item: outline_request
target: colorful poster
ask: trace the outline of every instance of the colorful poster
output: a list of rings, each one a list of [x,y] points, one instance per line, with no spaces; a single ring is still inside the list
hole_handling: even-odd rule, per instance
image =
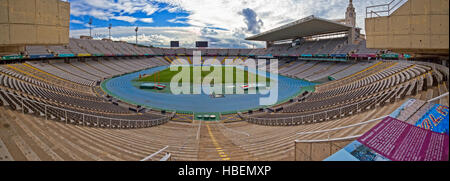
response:
[[[448,107],[441,105],[437,104],[431,108],[423,117],[416,122],[415,126],[428,130],[430,130],[439,133],[444,133],[448,135],[449,133],[449,107]]]
[[[448,161],[449,143],[449,136],[445,134],[435,132],[421,128],[415,126],[391,117],[387,117],[377,125],[357,140],[330,157],[324,160],[325,161],[399,161]]]
[[[448,135],[443,134],[420,128],[414,126],[391,117],[387,117],[380,123],[371,130],[358,139],[358,141],[368,147],[387,158],[394,161],[448,161],[449,141]]]

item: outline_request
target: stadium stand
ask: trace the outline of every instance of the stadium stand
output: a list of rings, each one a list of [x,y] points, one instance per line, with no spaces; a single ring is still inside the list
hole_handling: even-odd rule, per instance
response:
[[[334,85],[327,85],[325,89],[320,89],[313,93],[299,99],[298,102],[291,105],[282,107],[281,113],[274,113],[268,114],[264,113],[256,115],[241,115],[250,122],[260,124],[277,126],[284,125],[292,125],[307,124],[325,121],[332,119],[338,119],[361,112],[366,111],[385,104],[394,102],[402,99],[406,96],[414,95],[423,90],[426,90],[434,85],[441,84],[444,82],[437,82],[433,85],[433,80],[436,80],[435,74],[432,68],[424,66],[405,63],[380,63],[370,69],[360,72],[355,76],[346,78],[333,82]]]
[[[298,60],[283,57],[279,62],[280,74],[313,81],[331,79],[336,80],[318,85],[315,92],[296,98],[296,102],[280,105],[283,109],[274,113],[261,113],[233,115],[224,115],[220,123],[202,124],[185,115],[172,114],[166,115],[152,111],[136,114],[105,99],[107,95],[96,84],[104,79],[153,67],[166,65],[178,59],[190,60],[180,50],[172,52],[178,55],[169,56],[170,52],[161,48],[139,49],[124,43],[105,41],[103,45],[97,42],[102,40],[73,40],[68,46],[56,46],[45,48],[26,48],[32,53],[46,53],[65,54],[71,52],[75,54],[96,53],[134,54],[148,52],[161,53],[167,57],[102,57],[77,59],[51,59],[43,61],[27,61],[22,64],[0,65],[1,101],[2,126],[7,125],[14,128],[15,140],[7,139],[8,135],[2,134],[2,143],[9,151],[9,156],[1,159],[20,160],[138,160],[167,146],[173,160],[294,160],[295,150],[291,143],[298,139],[317,139],[333,137],[343,137],[361,134],[370,129],[377,122],[331,132],[321,132],[325,130],[362,123],[366,120],[378,118],[400,106],[402,100],[411,97],[426,100],[448,92],[448,69],[432,63],[405,61],[325,62]],[[226,59],[235,60],[239,59],[246,60],[248,56],[232,56],[261,51],[260,55],[268,54],[268,50],[258,49],[253,50],[232,49],[228,51],[214,50],[209,52],[218,55],[210,57],[222,62]],[[219,143],[228,156],[223,158],[216,154],[216,149],[211,146],[211,136]],[[410,115],[402,115],[412,120],[418,119],[423,111],[411,110]],[[329,40],[316,47],[333,47],[333,41]],[[272,50],[281,54],[292,50],[276,49]],[[55,144],[64,149],[44,149]],[[114,129],[142,128],[125,132]],[[434,102],[445,103],[449,100],[444,98]],[[104,140],[103,144],[93,144],[96,140]],[[67,126],[63,124],[83,125],[83,127]],[[300,132],[318,132],[309,134],[296,134]],[[361,49],[357,52],[371,53]],[[86,142],[75,142],[76,138]],[[35,142],[41,142],[40,146],[36,146]],[[270,71],[270,63],[266,68]],[[17,110],[24,114],[16,114]],[[61,142],[62,138],[69,142]],[[159,154],[156,159],[163,158]],[[419,101],[416,107],[421,107]],[[22,150],[17,146],[22,145]]]
[[[0,73],[0,160],[49,160],[141,160],[156,152],[152,160],[165,160],[163,152],[170,153],[170,161],[215,160],[219,161],[238,160],[278,161],[317,160],[310,155],[305,159],[298,159],[297,141],[344,140],[353,139],[365,133],[378,124],[380,119],[400,108],[406,100],[415,99],[415,102],[399,113],[397,119],[410,123],[416,123],[437,103],[448,107],[449,73],[448,67],[430,62],[405,60],[403,55],[384,50],[367,48],[368,41],[360,38],[353,42],[349,41],[354,27],[317,18],[311,16],[294,25],[299,27],[306,21],[312,21],[311,27],[316,35],[331,32],[345,32],[346,36],[311,38],[311,34],[298,31],[295,37],[304,36],[300,44],[269,44],[277,41],[263,33],[252,38],[269,39],[268,48],[247,49],[191,48],[163,48],[138,46],[124,42],[70,38],[67,45],[27,45],[22,52],[11,53],[1,58]],[[192,51],[202,51],[202,62],[213,58],[222,64],[235,65],[244,65],[247,60],[261,58],[265,60],[273,58],[279,59],[277,72],[282,75],[315,83],[312,91],[305,91],[281,104],[234,114],[221,114],[218,121],[198,121],[190,114],[146,108],[120,100],[108,94],[100,85],[104,80],[148,69],[173,64],[193,64]],[[282,28],[268,33],[288,34],[292,32]],[[265,71],[272,71],[275,65],[267,62]],[[331,28],[327,25],[336,25],[337,29]]]
[[[93,94],[94,81],[101,80],[101,75],[97,76],[92,73],[88,73],[87,69],[79,68],[71,64],[65,63],[46,64],[42,63],[29,62],[24,64],[9,65],[0,67],[1,74],[2,98],[2,102],[8,103],[11,109],[21,111],[25,113],[32,114],[50,119],[73,124],[89,126],[115,128],[139,128],[153,126],[161,124],[169,120],[172,115],[166,116],[151,113],[139,114],[132,114],[127,108],[115,105]],[[144,63],[149,67],[155,66],[149,62]],[[81,62],[77,62],[77,65],[86,65]],[[100,66],[96,69],[102,69]],[[144,60],[135,60],[140,61],[144,62]],[[120,72],[115,72],[114,75]],[[132,67],[136,69],[139,67]]]

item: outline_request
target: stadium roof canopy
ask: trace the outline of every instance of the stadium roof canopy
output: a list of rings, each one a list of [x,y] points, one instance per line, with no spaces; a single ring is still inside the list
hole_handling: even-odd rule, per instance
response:
[[[278,41],[298,38],[303,37],[318,35],[332,33],[347,31],[351,29],[352,27],[344,24],[324,19],[312,16],[307,17],[277,28],[261,33],[257,35],[246,38],[246,40],[263,41]]]

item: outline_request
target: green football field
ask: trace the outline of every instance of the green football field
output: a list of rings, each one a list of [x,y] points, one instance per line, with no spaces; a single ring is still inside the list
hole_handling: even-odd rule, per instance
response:
[[[222,70],[222,83],[231,83],[236,84],[236,83],[240,84],[243,83],[247,84],[256,83],[260,80],[266,79],[266,83],[270,82],[270,78],[257,75],[241,69],[240,68],[232,67],[228,67],[223,66],[219,67],[210,67],[210,71],[201,71],[201,79],[203,83],[204,78],[213,72],[215,68],[221,68]],[[144,77],[135,81],[142,82],[152,82],[169,83],[172,81],[173,77],[180,73],[182,68],[183,67],[179,67],[178,71],[171,71],[170,68],[161,71],[145,77]],[[225,75],[226,71],[232,71],[233,79],[231,80],[225,80]],[[238,82],[236,77],[237,73],[241,73],[243,72],[244,74],[244,82],[240,81]],[[193,83],[193,66],[190,66],[190,83]],[[187,81],[186,79],[183,79],[183,83]],[[250,83],[249,81],[250,78]]]

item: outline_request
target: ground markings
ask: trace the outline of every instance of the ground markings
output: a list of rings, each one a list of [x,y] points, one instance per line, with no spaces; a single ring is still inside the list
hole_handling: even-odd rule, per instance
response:
[[[208,124],[207,126],[208,132],[214,145],[216,148],[216,150],[220,157],[223,161],[227,161],[230,160],[230,159],[223,149],[222,149],[220,145],[217,141],[212,133],[211,129]]]
[[[231,122],[239,121],[243,120],[236,115],[222,115],[221,118],[222,118],[222,122]]]
[[[177,121],[181,122],[192,123],[193,117],[192,115],[181,114],[177,114],[175,118],[172,119],[172,121]]]

